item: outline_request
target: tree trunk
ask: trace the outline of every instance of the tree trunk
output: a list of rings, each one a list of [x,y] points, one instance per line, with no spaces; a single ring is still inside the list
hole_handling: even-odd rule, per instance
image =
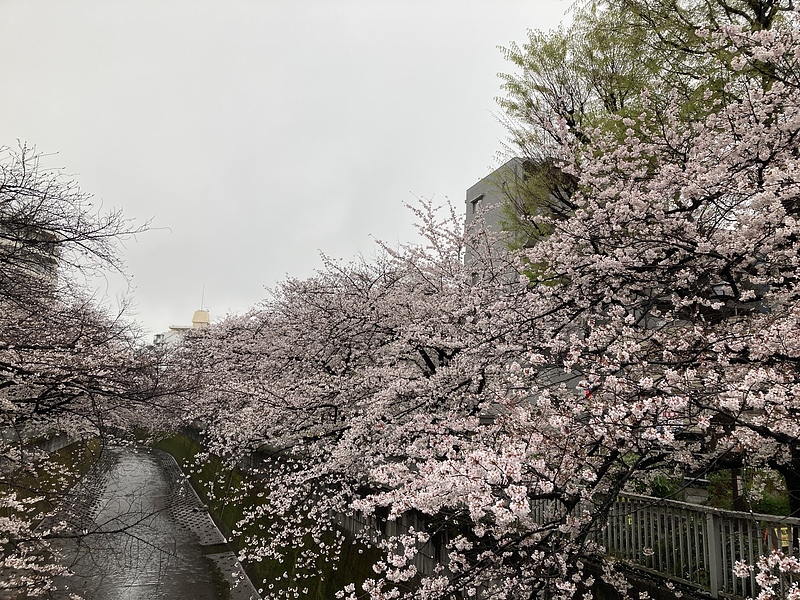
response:
[[[769,466],[783,476],[786,486],[790,512],[790,516],[800,518],[800,446],[791,443],[791,460],[788,462],[779,462],[774,459],[769,462]]]

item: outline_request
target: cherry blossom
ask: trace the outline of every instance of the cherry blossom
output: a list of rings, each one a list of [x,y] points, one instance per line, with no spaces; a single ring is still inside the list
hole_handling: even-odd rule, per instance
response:
[[[798,302],[800,75],[797,16],[789,14],[768,33],[731,27],[700,32],[720,80],[706,81],[708,106],[687,116],[681,97],[655,84],[641,95],[641,114],[609,117],[603,125],[577,139],[562,120],[550,124],[560,145],[552,158],[577,184],[570,215],[533,215],[550,233],[533,247],[499,256],[482,232],[464,231],[454,211],[442,220],[428,201],[414,208],[425,243],[395,248],[381,245],[376,259],[345,263],[327,258],[314,278],[285,280],[259,307],[189,337],[173,363],[175,376],[198,390],[184,401],[189,418],[204,426],[208,450],[235,463],[253,454],[261,461],[246,493],[261,492],[263,502],[247,510],[238,529],[249,531],[242,559],[281,558],[298,549],[297,572],[318,573],[321,558],[336,559],[352,534],[383,552],[370,578],[341,592],[346,598],[444,598],[459,594],[489,598],[570,598],[592,593],[587,561],[601,565],[602,579],[624,592],[629,585],[595,540],[618,493],[640,490],[656,475],[696,477],[723,467],[772,467],[785,477],[794,513],[800,514],[800,310]],[[435,566],[421,562],[422,549],[434,539],[446,548],[446,557]],[[359,531],[346,531],[340,524],[351,517],[365,524]],[[420,529],[400,531],[409,514]],[[733,70],[722,47],[736,53]],[[400,533],[378,535],[394,522]],[[464,247],[475,259],[464,265]]]

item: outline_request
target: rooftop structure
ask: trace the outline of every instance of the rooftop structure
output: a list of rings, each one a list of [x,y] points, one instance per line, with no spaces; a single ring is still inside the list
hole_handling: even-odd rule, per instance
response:
[[[168,331],[154,335],[153,345],[161,347],[178,343],[183,336],[190,330],[203,328],[209,326],[211,323],[210,311],[203,309],[199,309],[194,312],[191,325],[170,325]]]

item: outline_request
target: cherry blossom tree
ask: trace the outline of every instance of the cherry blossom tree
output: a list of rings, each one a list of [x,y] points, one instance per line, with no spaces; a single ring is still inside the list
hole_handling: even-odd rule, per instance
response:
[[[48,540],[61,535],[75,535],[51,517],[77,475],[69,460],[55,461],[48,450],[55,435],[71,442],[101,437],[116,429],[129,429],[137,424],[153,425],[160,413],[158,356],[142,351],[135,328],[121,315],[105,310],[87,290],[92,277],[109,269],[121,272],[123,267],[115,246],[119,240],[145,230],[126,221],[119,212],[99,213],[92,207],[90,197],[56,171],[44,169],[36,152],[24,146],[17,150],[1,149],[0,163],[0,450],[0,597],[45,594],[53,584],[53,576],[64,571],[48,552]]]
[[[734,27],[709,37],[709,45],[741,48],[760,62],[771,64],[778,76],[767,85],[750,77],[732,78],[726,87],[727,98],[706,119],[687,128],[678,113],[655,119],[644,113],[640,119],[620,118],[629,142],[620,146],[613,135],[599,138],[589,157],[581,151],[565,158],[565,169],[579,171],[582,188],[574,197],[578,209],[573,217],[555,226],[556,233],[527,254],[532,262],[548,264],[548,273],[535,282],[557,281],[559,285],[542,288],[540,294],[581,298],[573,313],[584,325],[582,332],[553,330],[553,342],[568,348],[563,361],[577,367],[609,396],[637,397],[646,411],[670,409],[697,414],[699,428],[709,431],[718,457],[752,452],[751,460],[771,462],[790,482],[793,512],[800,510],[796,482],[796,424],[777,415],[791,412],[796,374],[796,271],[797,255],[796,110],[795,57],[786,55],[797,44],[793,28],[747,34]],[[692,448],[691,454],[709,455],[711,443]],[[743,70],[747,62],[744,51],[738,67]]]
[[[682,96],[656,80],[639,94],[637,114],[612,114],[584,135],[562,118],[542,122],[559,142],[548,159],[575,182],[571,211],[556,217],[544,211],[529,218],[550,234],[504,261],[478,243],[473,264],[463,266],[464,240],[485,239],[462,230],[457,216],[440,222],[429,203],[417,209],[425,245],[388,248],[373,262],[341,263],[328,259],[315,278],[284,281],[260,307],[188,338],[175,368],[203,393],[191,399],[192,417],[205,423],[209,450],[234,462],[255,451],[268,457],[249,491],[262,494],[239,525],[247,536],[243,557],[251,561],[298,553],[298,571],[313,571],[320,555],[336,558],[346,537],[337,524],[343,514],[397,519],[408,513],[423,515],[424,526],[380,541],[365,531],[361,540],[381,547],[374,578],[343,590],[343,597],[400,597],[567,598],[590,593],[599,577],[624,591],[626,586],[596,540],[614,500],[660,474],[696,477],[724,466],[771,466],[786,478],[793,513],[800,514],[800,328],[798,307],[800,51],[796,14],[787,12],[771,30],[731,25],[697,31],[715,78],[700,92],[708,106],[687,116]],[[446,543],[447,555],[438,567],[422,573],[415,555],[434,536]],[[678,415],[679,427],[664,422],[665,413]]]

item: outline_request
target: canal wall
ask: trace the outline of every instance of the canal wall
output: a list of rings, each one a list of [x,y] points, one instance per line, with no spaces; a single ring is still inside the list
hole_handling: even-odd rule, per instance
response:
[[[318,565],[319,571],[299,568],[295,564],[305,550],[310,549],[313,542],[288,553],[283,562],[263,558],[260,562],[245,562],[245,569],[256,588],[264,589],[264,596],[298,593],[297,597],[312,600],[336,600],[336,593],[353,581],[357,582],[357,589],[365,579],[376,576],[372,566],[382,555],[376,550],[355,542],[354,538],[349,535],[337,560],[321,560]],[[188,430],[159,441],[155,446],[171,454],[184,469],[194,488],[222,533],[229,537],[230,544],[239,550],[245,548],[244,539],[249,535],[261,535],[258,525],[247,527],[235,537],[230,535],[241,518],[245,507],[259,503],[258,490],[248,493],[242,493],[242,483],[247,476],[243,470],[236,468],[232,469],[222,461],[212,456],[196,465],[195,456],[202,448],[199,435]],[[224,487],[221,491],[214,483],[224,481]]]

